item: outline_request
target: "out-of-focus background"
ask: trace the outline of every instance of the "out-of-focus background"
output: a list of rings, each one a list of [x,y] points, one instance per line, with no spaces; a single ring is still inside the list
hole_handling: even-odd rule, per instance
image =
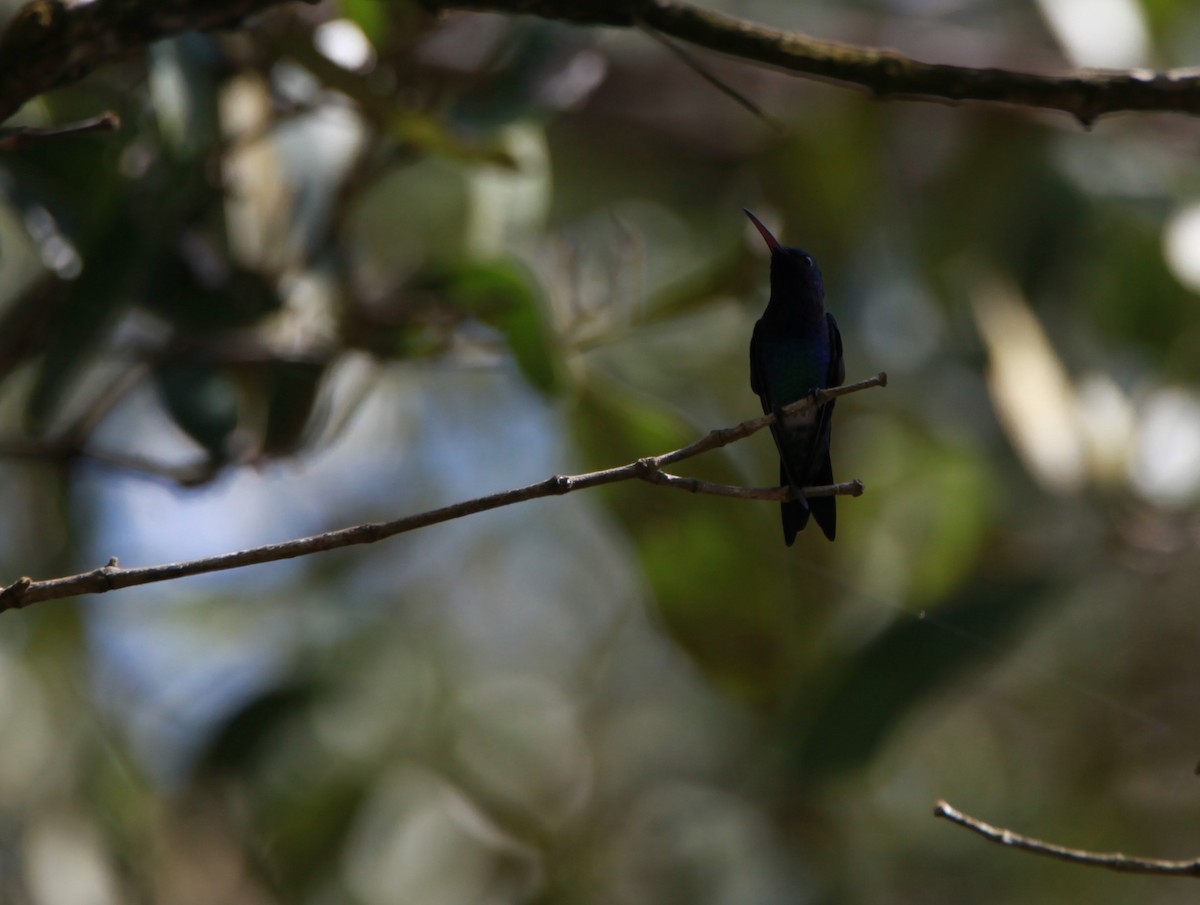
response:
[[[841,500],[836,544],[811,529],[785,549],[775,504],[694,497],[633,482],[521,505],[361,548],[5,613],[0,625],[0,899],[39,905],[238,903],[740,905],[799,903],[1192,902],[1191,883],[1110,875],[1003,851],[930,816],[936,797],[992,821],[1066,844],[1171,858],[1200,853],[1200,680],[1196,503],[1200,495],[1200,121],[1180,116],[1115,115],[1085,131],[1068,117],[1014,108],[887,101],[694,51],[711,74],[764,108],[777,125],[753,116],[646,35],[492,15],[427,16],[410,2],[286,4],[232,32],[172,39],[28,105],[11,124],[46,125],[118,110],[119,132],[60,140],[0,157],[0,561],[4,580],[195,557],[413,512],[543,478],[657,454],[758,413],[748,384],[747,341],[767,296],[765,248],[740,211],[745,206],[820,262],[845,341],[848,380],[887,370],[892,383],[837,404],[835,475],[865,481],[866,496]],[[1174,2],[755,2],[707,4],[771,25],[951,63],[1038,69],[1185,65],[1200,62],[1200,7]],[[688,463],[687,473],[731,483],[770,484],[777,468],[768,435]]]

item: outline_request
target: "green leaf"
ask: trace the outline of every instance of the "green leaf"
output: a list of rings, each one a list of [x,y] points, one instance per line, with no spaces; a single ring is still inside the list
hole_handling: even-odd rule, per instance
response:
[[[554,393],[559,387],[559,364],[546,314],[543,298],[531,274],[512,262],[493,262],[468,265],[451,276],[447,290],[452,299],[483,322],[499,330],[505,337],[517,364],[530,384],[546,393]]]
[[[159,129],[166,147],[177,157],[183,160],[194,161],[210,153],[220,134],[217,88],[221,59],[220,54],[212,37],[196,32],[188,32],[174,38],[150,44],[149,86]]]
[[[50,334],[55,324],[59,322],[59,313],[66,300],[69,288],[56,281],[43,280],[40,284],[29,288],[25,293],[9,302],[0,313],[0,379],[6,377],[26,360],[35,356]]]
[[[506,34],[493,54],[487,69],[487,78],[476,80],[453,100],[449,112],[451,120],[473,132],[490,132],[517,121],[553,115],[556,106],[550,101],[546,87],[562,70],[575,51],[593,40],[585,33],[554,22],[512,18],[506,25]]]
[[[390,26],[388,4],[383,0],[343,0],[342,8],[344,15],[359,27],[374,46],[378,48],[383,44],[388,34]]]
[[[830,596],[819,578],[805,583],[805,596],[797,596],[786,560],[797,552],[785,548],[779,535],[778,504],[736,501],[654,487],[637,481],[594,490],[634,539],[643,575],[653,595],[655,611],[663,627],[709,681],[759,711],[774,711],[788,698],[804,663],[811,636],[793,631],[799,608],[812,619],[814,600]],[[677,408],[620,380],[609,380],[592,369],[577,382],[571,412],[575,445],[588,453],[587,467],[606,467],[680,447],[700,437],[703,431],[681,419]],[[737,483],[739,473],[724,454],[717,452],[681,463],[677,471],[724,483]],[[816,557],[827,552],[816,546]]]
[[[325,367],[317,362],[271,362],[268,371],[262,375],[258,383],[267,391],[267,419],[261,444],[262,452],[275,455],[285,455],[298,450],[314,412]]]
[[[292,902],[303,898],[299,893],[312,887],[316,880],[337,870],[347,838],[355,826],[355,820],[367,795],[369,775],[322,775],[320,782],[290,787],[283,802],[267,811],[262,833],[271,839],[272,860],[281,867],[279,877],[286,890],[293,891]]]
[[[310,72],[325,86],[346,95],[354,101],[365,118],[382,133],[404,148],[431,155],[440,155],[471,164],[491,164],[511,169],[517,166],[512,157],[492,140],[477,140],[461,137],[439,117],[421,110],[397,106],[394,99],[380,95],[369,77],[342,68],[319,53],[309,41],[281,38],[278,42],[278,51],[292,58]]]
[[[680,418],[677,411],[649,394],[632,390],[626,385],[585,367],[575,388],[576,393],[572,410],[572,431],[578,448],[588,454],[588,467],[603,468],[634,460],[643,456],[660,454],[685,445],[700,435]]]
[[[178,426],[206,450],[213,461],[222,462],[229,458],[229,440],[238,423],[240,396],[236,382],[226,370],[213,365],[201,363],[181,363],[164,366],[156,375],[158,391],[168,411]]]
[[[272,744],[278,740],[287,727],[307,712],[315,694],[312,684],[294,683],[271,689],[250,700],[240,709],[234,712],[214,734],[196,764],[196,772],[202,775],[243,775],[272,756]]]
[[[1175,379],[1194,380],[1200,375],[1200,365],[1195,354],[1195,298],[1169,271],[1161,250],[1163,240],[1160,224],[1099,211],[1089,218],[1101,252],[1084,271],[1078,298],[1086,303],[1085,316],[1093,320],[1115,343],[1142,345]]]
[[[906,614],[856,654],[839,679],[814,709],[811,718],[805,718],[794,746],[798,762],[807,775],[844,773],[866,766],[901,721],[964,670],[979,663],[982,655],[1004,644],[1045,601],[1049,587],[1045,581],[1030,580],[999,583],[976,580],[949,603],[924,619]]]
[[[280,308],[282,303],[272,280],[258,273],[237,265],[229,265],[229,270],[217,280],[202,281],[191,264],[180,254],[168,250],[154,264],[139,301],[144,308],[154,312],[173,325],[184,330],[231,329],[255,325],[264,317]]]
[[[53,421],[63,400],[86,364],[90,363],[103,344],[107,329],[127,303],[135,268],[141,256],[129,248],[130,236],[136,234],[123,217],[108,225],[111,231],[85,252],[83,272],[74,282],[56,314],[56,327],[46,337],[46,346],[26,408],[26,424],[33,433],[43,433]]]

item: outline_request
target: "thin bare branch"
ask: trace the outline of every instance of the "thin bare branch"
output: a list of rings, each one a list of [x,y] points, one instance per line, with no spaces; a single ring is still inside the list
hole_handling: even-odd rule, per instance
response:
[[[0,131],[0,153],[19,151],[46,141],[96,132],[107,132],[116,130],[120,125],[120,118],[115,112],[109,111],[98,116],[77,122],[49,128],[22,127]]]
[[[571,476],[556,475],[542,481],[386,522],[365,524],[195,560],[131,569],[121,568],[115,558],[101,568],[71,576],[37,581],[25,576],[0,591],[0,611],[22,608],[41,601],[95,593],[292,558],[354,545],[372,543],[400,534],[462,517],[534,499],[560,495],[592,487],[635,479],[724,496],[737,496],[746,489],[715,485],[663,473],[663,467],[743,439],[774,423],[774,414],[746,421],[733,427],[714,430],[689,446],[613,468]],[[847,386],[821,390],[781,409],[786,414],[803,411],[844,395],[887,384],[886,374],[882,373]],[[805,489],[806,495],[815,496],[838,494],[861,495],[862,483],[854,481],[845,484]],[[749,488],[745,499],[784,499],[778,490],[769,495],[760,488]]]
[[[79,448],[52,441],[43,442],[20,439],[0,438],[0,459],[22,460],[41,464],[64,465],[79,460],[94,462],[105,467],[163,481],[183,487],[195,487],[212,481],[219,473],[219,466],[208,460],[172,465],[136,454],[112,450]]]
[[[787,131],[780,121],[766,112],[752,100],[716,75],[680,45],[639,20],[638,26],[643,32],[659,43],[679,59],[702,79],[760,120],[774,131],[781,134]]]
[[[1074,863],[1121,872],[1167,876],[1200,877],[1200,858],[1180,861],[1132,857],[1119,853],[1095,852],[1067,847],[1046,842],[986,823],[957,810],[944,801],[937,801],[933,815],[963,827],[996,844]]]

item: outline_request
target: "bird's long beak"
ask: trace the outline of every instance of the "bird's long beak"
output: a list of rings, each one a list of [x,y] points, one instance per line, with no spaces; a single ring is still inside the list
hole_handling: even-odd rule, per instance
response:
[[[780,243],[764,225],[760,222],[756,216],[747,209],[743,209],[746,214],[762,236],[772,254],[782,251],[782,247]]]

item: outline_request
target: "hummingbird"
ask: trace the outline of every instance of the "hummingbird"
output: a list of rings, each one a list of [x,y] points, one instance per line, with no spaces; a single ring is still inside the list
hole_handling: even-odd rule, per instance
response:
[[[744,210],[770,249],[770,298],[762,316],[755,325],[750,346],[751,389],[759,396],[764,413],[777,415],[771,429],[780,457],[780,484],[792,489],[793,499],[782,503],[782,521],[785,541],[789,547],[812,515],[830,542],[836,534],[836,505],[834,497],[805,498],[804,486],[833,484],[830,455],[831,421],[835,401],[792,415],[781,414],[781,408],[820,389],[842,385],[845,373],[841,337],[834,316],[825,310],[823,277],[813,257],[801,248],[783,246],[752,212]]]

